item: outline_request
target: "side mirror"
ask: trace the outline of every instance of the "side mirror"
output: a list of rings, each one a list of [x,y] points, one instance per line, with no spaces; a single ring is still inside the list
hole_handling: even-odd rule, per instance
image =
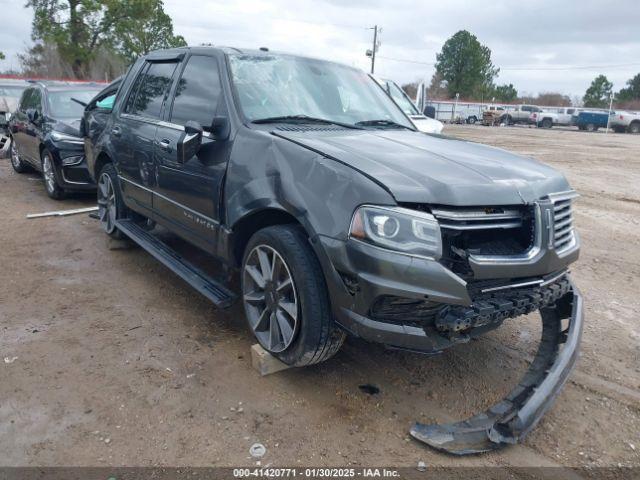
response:
[[[185,125],[183,134],[177,144],[177,161],[180,163],[184,163],[197,154],[200,149],[202,143],[203,127],[198,122],[192,121],[188,121]]]
[[[37,110],[32,108],[26,110],[28,120],[32,123],[36,123],[37,122],[39,118],[39,114]]]
[[[229,136],[230,124],[227,116],[217,116],[213,118],[211,126],[211,135],[214,140],[227,140]]]

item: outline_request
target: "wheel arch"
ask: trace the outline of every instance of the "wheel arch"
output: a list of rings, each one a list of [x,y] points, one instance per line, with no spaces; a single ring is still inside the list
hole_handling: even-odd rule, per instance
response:
[[[101,152],[96,159],[94,166],[94,168],[92,173],[95,180],[97,181],[98,175],[104,166],[109,163],[113,163],[113,161],[109,155],[105,152]]]
[[[232,227],[233,237],[231,248],[231,259],[234,265],[238,267],[242,265],[244,251],[250,239],[257,231],[270,226],[292,224],[300,226],[309,237],[309,232],[295,216],[283,209],[268,207],[255,210],[238,219]]]

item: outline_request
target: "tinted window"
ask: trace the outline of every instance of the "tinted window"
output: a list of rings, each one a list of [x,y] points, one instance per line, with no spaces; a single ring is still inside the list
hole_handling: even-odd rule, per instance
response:
[[[150,64],[146,72],[137,78],[130,97],[129,97],[125,111],[129,113],[141,115],[154,118],[160,118],[160,114],[163,102],[168,91],[171,85],[173,74],[176,68],[177,64],[173,63],[154,63]]]
[[[33,108],[40,112],[42,112],[42,95],[40,90],[39,89],[35,89],[31,97],[30,98],[30,108]]]
[[[20,111],[25,112],[28,107],[30,100],[30,98],[33,92],[33,89],[26,89],[21,98],[19,109]]]
[[[200,56],[192,56],[188,61],[176,90],[170,122],[182,125],[191,120],[196,121],[206,128],[210,126],[215,115],[221,90],[219,74],[216,60],[212,57]]]

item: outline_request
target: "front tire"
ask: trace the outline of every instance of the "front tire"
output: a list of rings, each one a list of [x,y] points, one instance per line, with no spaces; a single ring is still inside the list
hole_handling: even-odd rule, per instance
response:
[[[285,363],[294,366],[304,366],[322,362],[330,358],[338,351],[344,340],[346,334],[337,328],[333,321],[327,288],[319,262],[309,244],[307,237],[300,227],[293,225],[278,225],[259,230],[250,240],[245,250],[241,278],[244,309],[249,326],[261,346]]]
[[[45,188],[49,197],[55,200],[62,200],[65,196],[65,190],[59,186],[58,179],[51,153],[46,149],[41,153],[42,170],[45,183]]]
[[[593,132],[597,130],[597,129],[593,123],[588,123],[590,124],[587,124],[585,129],[590,132]]]
[[[17,147],[13,138],[11,138],[10,148],[10,152],[11,164],[13,168],[16,173],[25,173],[31,170],[29,166],[24,162],[22,161],[18,152]]]

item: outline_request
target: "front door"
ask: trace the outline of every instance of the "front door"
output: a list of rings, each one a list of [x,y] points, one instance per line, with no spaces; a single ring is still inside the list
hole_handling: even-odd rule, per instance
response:
[[[207,251],[215,252],[220,219],[220,194],[230,150],[230,142],[213,140],[210,133],[213,118],[225,109],[222,100],[219,70],[216,57],[192,55],[187,61],[172,93],[173,101],[168,101],[164,117],[166,121],[158,125],[154,149],[158,174],[158,182],[154,199],[154,212],[170,228]],[[205,130],[200,152],[183,163],[178,161],[176,147],[184,131],[183,126],[189,121],[197,121]]]
[[[140,71],[128,95],[123,111],[113,123],[111,134],[118,157],[118,171],[121,181],[121,187],[127,203],[132,208],[145,215],[152,216],[152,196],[156,181],[154,173],[153,147],[158,126],[161,120],[165,101],[172,83],[177,64],[174,60],[173,62],[147,62]]]

